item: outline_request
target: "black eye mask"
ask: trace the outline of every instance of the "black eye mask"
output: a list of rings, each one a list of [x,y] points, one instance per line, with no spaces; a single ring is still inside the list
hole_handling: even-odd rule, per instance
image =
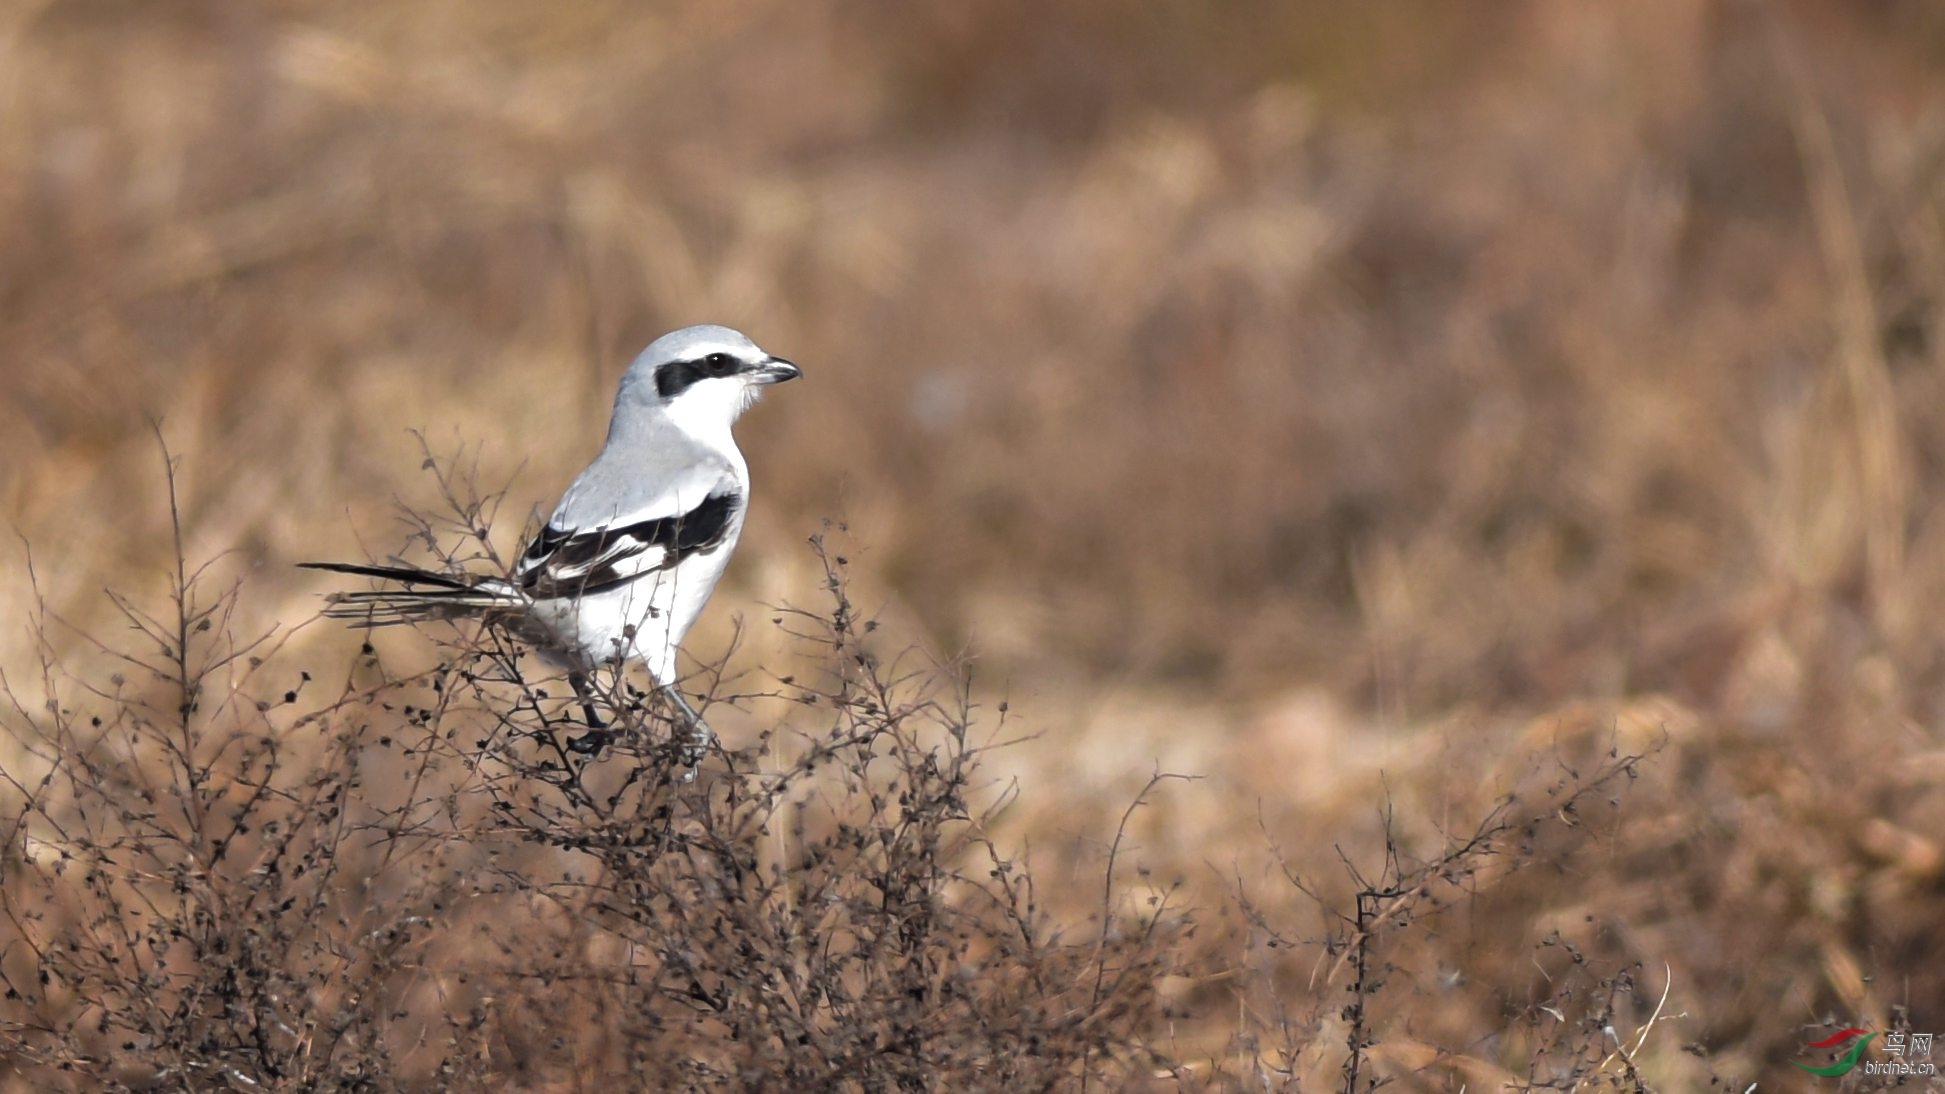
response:
[[[675,396],[702,379],[734,375],[740,368],[742,363],[730,354],[717,352],[695,360],[671,362],[658,369],[655,378],[657,393],[665,399]]]

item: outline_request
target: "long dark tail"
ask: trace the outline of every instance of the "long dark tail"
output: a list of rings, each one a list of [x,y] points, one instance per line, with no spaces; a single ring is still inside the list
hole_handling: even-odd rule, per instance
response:
[[[488,618],[523,607],[526,600],[518,590],[502,579],[481,577],[467,578],[410,568],[326,562],[307,562],[298,564],[304,568],[393,581],[407,587],[402,588],[330,593],[324,616],[364,622],[375,627],[433,619]]]

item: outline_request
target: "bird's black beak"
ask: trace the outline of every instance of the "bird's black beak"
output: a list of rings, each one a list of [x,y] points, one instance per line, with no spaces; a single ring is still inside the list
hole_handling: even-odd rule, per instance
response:
[[[766,360],[747,369],[746,374],[751,382],[766,385],[780,383],[800,377],[803,373],[798,366],[787,360],[776,357],[771,357]]]

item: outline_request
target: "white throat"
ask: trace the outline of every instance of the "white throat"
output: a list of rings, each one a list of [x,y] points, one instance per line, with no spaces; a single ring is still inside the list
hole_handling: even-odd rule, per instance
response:
[[[685,433],[714,448],[734,449],[731,427],[738,416],[755,402],[760,392],[758,387],[738,379],[722,378],[705,380],[694,384],[668,401],[665,409],[671,421]]]

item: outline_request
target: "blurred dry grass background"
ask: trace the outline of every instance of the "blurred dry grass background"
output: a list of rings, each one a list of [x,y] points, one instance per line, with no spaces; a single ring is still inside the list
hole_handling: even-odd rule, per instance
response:
[[[1382,847],[1377,813],[1388,792],[1400,836],[1432,848],[1559,763],[1659,746],[1611,823],[1465,905],[1400,959],[1424,976],[1387,1040],[1520,1072],[1533,1049],[1513,1031],[1553,990],[1536,948],[1554,931],[1617,970],[1639,962],[1644,1023],[1665,978],[1675,1023],[1646,1040],[1641,1063],[1668,1090],[1775,1077],[1814,1023],[1945,1027],[1945,733],[1945,511],[1945,13],[1929,3],[1289,3],[898,6],[853,2],[155,4],[9,0],[0,19],[0,499],[34,553],[40,596],[81,628],[112,625],[102,586],[151,593],[171,563],[151,416],[183,459],[188,552],[247,574],[242,631],[312,615],[319,586],[288,563],[400,548],[390,504],[433,497],[413,428],[511,488],[495,538],[506,545],[596,449],[616,373],[649,336],[691,321],[729,322],[807,368],[741,426],[758,493],[742,551],[691,652],[719,656],[738,613],[805,596],[819,572],[800,544],[828,516],[848,521],[856,590],[912,643],[974,658],[976,689],[1040,735],[992,760],[1022,781],[1009,838],[1036,847],[1046,900],[1087,909],[1104,836],[1155,767],[1207,777],[1158,789],[1130,830],[1147,871],[1184,878],[1206,913],[1166,994],[1182,1057],[1249,1053],[1275,999],[1342,992],[1308,964],[1262,956],[1232,898],[1303,908],[1269,863],[1271,845],[1309,879]],[[1462,1068],[1399,1048],[1386,1065],[1427,1089],[1466,1082]],[[344,656],[354,637],[311,626],[287,647],[310,664]],[[10,548],[0,618],[26,619],[25,551]],[[753,626],[732,664],[769,667],[788,654]],[[31,635],[0,629],[0,666],[31,665]]]

